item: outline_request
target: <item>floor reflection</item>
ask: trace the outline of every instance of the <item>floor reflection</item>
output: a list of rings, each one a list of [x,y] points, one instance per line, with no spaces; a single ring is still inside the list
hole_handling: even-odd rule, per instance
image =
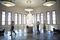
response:
[[[17,35],[15,36],[13,32],[12,35],[13,34],[11,39],[10,33],[11,35],[10,31],[9,31],[6,33],[4,33],[4,36],[0,36],[0,40],[60,40],[60,37],[59,39],[60,35],[60,34],[54,34],[54,32],[47,31],[49,32],[45,31],[47,32],[41,31],[40,32],[38,35],[36,32],[31,33],[27,33],[25,30],[25,32],[21,30],[17,31],[18,30],[15,31]]]

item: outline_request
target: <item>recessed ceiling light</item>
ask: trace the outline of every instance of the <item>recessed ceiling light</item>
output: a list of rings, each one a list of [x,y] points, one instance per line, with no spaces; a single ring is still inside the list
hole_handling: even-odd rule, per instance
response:
[[[5,6],[10,7],[15,6],[15,4],[11,2],[6,1],[2,1],[1,4],[3,4]]]
[[[53,5],[57,2],[53,1],[49,1],[47,2],[46,2],[42,5],[47,6],[48,6],[48,7]]]

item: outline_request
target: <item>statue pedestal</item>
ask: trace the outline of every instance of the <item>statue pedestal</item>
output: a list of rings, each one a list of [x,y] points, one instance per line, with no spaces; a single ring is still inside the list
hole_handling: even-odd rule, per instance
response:
[[[33,27],[28,26],[27,29],[27,33],[33,33]]]

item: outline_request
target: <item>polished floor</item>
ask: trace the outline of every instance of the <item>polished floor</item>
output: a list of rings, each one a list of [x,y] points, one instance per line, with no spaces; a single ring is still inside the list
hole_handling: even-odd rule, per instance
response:
[[[58,33],[56,33],[48,31],[47,33],[47,31],[45,32],[41,31],[40,33],[35,32],[31,33],[29,33],[21,31],[16,31],[15,30],[16,34],[15,36],[13,32],[12,34],[13,34],[11,38],[10,33],[9,31],[7,32],[6,33],[5,31],[4,36],[0,36],[0,40],[60,40],[60,34]]]

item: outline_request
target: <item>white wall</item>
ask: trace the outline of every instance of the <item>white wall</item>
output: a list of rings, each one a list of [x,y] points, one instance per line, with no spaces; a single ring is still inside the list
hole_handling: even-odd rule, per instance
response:
[[[55,5],[51,7],[44,7],[44,6],[42,6],[38,8],[34,8],[34,9],[37,9],[33,13],[40,13],[43,12],[44,13],[44,19],[46,21],[46,13],[48,11],[51,13],[51,16],[52,16],[52,12],[54,10],[56,11],[56,17],[57,18],[56,21],[57,21],[56,27],[52,24],[52,18],[51,18],[51,24],[47,26],[51,26],[52,25],[56,28],[60,29],[60,18],[59,17],[60,17],[60,8],[59,7],[60,7],[59,3],[60,4],[60,0],[57,0],[57,3]],[[0,22],[0,27],[4,27],[6,30],[10,30],[10,26],[7,25],[8,24],[7,21],[8,19],[7,18],[8,15],[7,15],[8,12],[12,12],[12,20],[14,20],[14,15],[15,13],[21,13],[24,14],[26,12],[22,8],[18,7],[15,6],[15,7],[8,8],[0,4],[1,6],[0,7],[1,9],[0,9],[0,21],[1,21],[2,18],[1,18],[2,16],[1,16],[1,11],[5,10],[6,11],[6,25],[4,26],[1,25],[1,22]],[[18,29],[24,29],[25,27],[23,26],[23,21],[22,21],[22,24],[21,25],[15,25],[15,29],[19,30]],[[36,25],[34,25],[34,28],[36,28]],[[35,19],[35,24],[36,24],[36,19]],[[23,20],[23,19],[22,19]],[[49,28],[50,28],[50,27]]]

